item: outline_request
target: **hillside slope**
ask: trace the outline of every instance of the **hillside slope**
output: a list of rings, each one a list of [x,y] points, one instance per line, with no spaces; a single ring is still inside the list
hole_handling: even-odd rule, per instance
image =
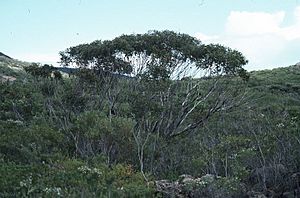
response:
[[[30,63],[17,60],[10,57],[0,52],[0,78],[2,75],[2,80],[6,80],[24,77],[25,74],[23,68],[24,67],[28,66]]]
[[[112,75],[110,79],[97,78],[87,71],[69,78],[55,79],[31,76],[10,66],[21,63],[4,57],[0,65],[0,74],[15,76],[25,76],[27,80],[10,83],[0,83],[0,197],[23,196],[59,196],[74,197],[78,196],[93,197],[151,197],[158,195],[165,197],[171,196],[194,197],[250,197],[267,196],[280,197],[299,193],[300,163],[300,66],[295,66],[252,72],[248,83],[234,78],[224,78],[224,90],[233,97],[240,98],[233,107],[215,113],[200,127],[196,128],[189,134],[168,139],[154,132],[147,135],[143,132],[133,136],[134,125],[147,114],[151,118],[155,118],[155,112],[161,111],[160,105],[147,98],[147,93],[161,94],[156,90],[155,84],[146,84],[142,86],[134,80],[130,80]],[[204,112],[199,109],[186,121],[191,123]],[[200,79],[204,89],[209,79]],[[140,173],[142,163],[145,174]],[[180,97],[185,93],[176,95]],[[209,101],[202,106],[208,105]]]
[[[1,52],[0,53],[0,57],[4,57],[8,59],[12,59],[12,58]]]

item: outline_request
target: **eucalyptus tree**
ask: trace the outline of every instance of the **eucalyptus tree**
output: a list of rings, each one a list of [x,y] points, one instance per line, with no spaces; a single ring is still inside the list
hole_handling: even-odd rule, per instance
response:
[[[157,131],[157,127],[165,124],[164,131],[164,135],[169,137],[178,135],[198,125],[198,122],[182,127],[185,120],[192,112],[216,90],[217,83],[224,74],[229,75],[239,75],[244,78],[248,78],[246,72],[242,67],[248,62],[241,53],[235,50],[219,45],[204,45],[197,39],[186,34],[181,34],[170,31],[152,31],[145,34],[141,34],[123,35],[112,40],[108,41],[95,41],[89,44],[84,44],[69,48],[61,53],[61,63],[68,65],[72,64],[80,67],[93,69],[103,76],[127,75],[133,77],[136,86],[148,88],[140,92],[149,91],[149,86],[154,89],[152,95],[147,95],[148,99],[156,100],[160,102],[161,111],[152,124],[152,129]],[[202,81],[189,78],[188,82],[178,82],[182,79],[188,79],[185,77],[213,77],[212,85],[205,90],[201,89]],[[174,107],[175,94],[178,94],[179,89],[184,89],[184,97],[181,97],[180,106]],[[222,102],[209,110],[209,114],[221,107]],[[138,120],[147,115],[139,115]]]
[[[138,152],[142,173],[145,146],[149,143],[154,153],[158,147],[158,140],[162,138],[168,141],[178,136],[185,135],[202,126],[205,121],[216,112],[231,108],[236,104],[236,100],[226,89],[224,76],[239,76],[246,80],[249,76],[243,66],[247,64],[246,58],[238,51],[219,45],[205,45],[199,40],[186,34],[176,33],[172,31],[151,31],[145,34],[122,35],[112,40],[98,41],[69,48],[60,53],[62,65],[74,65],[81,68],[87,68],[97,73],[102,81],[110,103],[115,103],[121,90],[115,92],[115,97],[111,94],[116,88],[111,85],[116,81],[124,83],[122,79],[127,78],[126,99],[132,108],[131,117],[137,122],[132,132],[138,146]],[[152,165],[154,160],[153,155],[149,158]]]

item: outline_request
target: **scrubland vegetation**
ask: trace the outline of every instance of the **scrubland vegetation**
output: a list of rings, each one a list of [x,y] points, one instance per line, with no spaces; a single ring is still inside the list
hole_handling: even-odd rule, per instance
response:
[[[124,35],[109,41],[97,41],[68,48],[60,53],[62,65],[77,67],[68,75],[62,75],[57,68],[46,65],[24,63],[5,57],[0,58],[0,74],[15,77],[15,81],[0,81],[0,197],[260,197],[300,197],[300,120],[300,66],[294,66],[260,71],[248,72],[242,68],[247,64],[246,58],[238,51],[218,45],[205,45],[190,36],[167,31],[160,32],[154,31],[141,35]]]

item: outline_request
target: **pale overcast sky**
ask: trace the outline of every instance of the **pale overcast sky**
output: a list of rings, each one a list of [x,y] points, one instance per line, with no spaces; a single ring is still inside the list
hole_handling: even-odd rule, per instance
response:
[[[10,56],[20,60],[56,64],[59,59],[58,52],[72,46],[93,41],[99,39],[111,39],[122,34],[139,33],[145,33],[149,30],[171,30],[191,35],[200,39],[205,43],[219,43],[241,51],[249,59],[249,63],[246,67],[247,70],[267,69],[291,65],[300,62],[300,0],[295,0],[0,0],[0,7],[1,18],[0,23],[0,51]]]

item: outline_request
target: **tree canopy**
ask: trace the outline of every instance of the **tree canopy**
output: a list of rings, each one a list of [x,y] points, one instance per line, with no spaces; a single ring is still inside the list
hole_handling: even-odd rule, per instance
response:
[[[83,44],[69,48],[64,51],[60,52],[62,65],[73,65],[81,67],[87,67],[106,72],[113,72],[121,74],[126,74],[134,76],[144,76],[153,79],[176,79],[194,75],[201,70],[210,75],[239,75],[244,78],[246,77],[246,71],[242,68],[248,62],[244,56],[239,52],[223,46],[214,44],[206,45],[199,40],[186,34],[177,33],[172,31],[150,31],[145,34],[139,34],[123,35],[111,40],[100,41],[100,39],[89,44]]]

